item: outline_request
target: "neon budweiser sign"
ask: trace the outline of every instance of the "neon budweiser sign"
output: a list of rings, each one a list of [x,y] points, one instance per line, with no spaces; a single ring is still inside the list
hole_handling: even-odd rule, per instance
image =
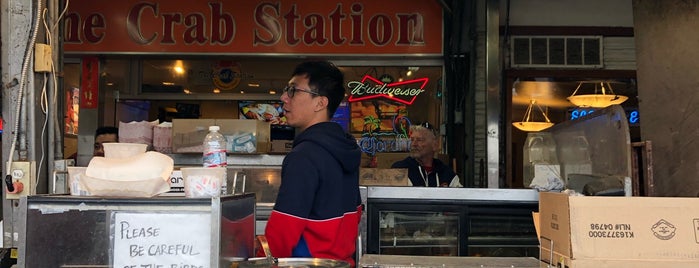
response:
[[[351,81],[346,84],[350,90],[350,94],[349,101],[352,102],[366,100],[376,98],[385,98],[409,105],[411,105],[419,94],[425,91],[424,89],[429,80],[427,77],[391,83],[384,83],[377,79],[366,74],[361,81]]]

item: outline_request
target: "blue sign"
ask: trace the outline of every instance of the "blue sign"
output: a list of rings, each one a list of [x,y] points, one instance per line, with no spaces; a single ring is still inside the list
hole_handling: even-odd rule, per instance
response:
[[[597,109],[593,108],[578,108],[569,110],[569,115],[568,120],[575,120],[590,114],[594,113]],[[639,113],[637,108],[626,108],[625,111],[628,121],[629,125],[634,126],[639,125],[640,121]]]

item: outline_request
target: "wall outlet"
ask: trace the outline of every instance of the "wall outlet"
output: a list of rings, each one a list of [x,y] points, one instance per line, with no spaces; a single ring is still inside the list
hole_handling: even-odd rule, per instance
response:
[[[53,63],[52,58],[52,51],[50,45],[39,43],[35,44],[34,62],[34,66],[35,72],[51,72],[51,68]]]
[[[6,199],[19,199],[20,196],[25,196],[29,195],[34,194],[33,189],[34,177],[36,174],[36,162],[14,161],[11,165],[10,173],[13,182],[20,182],[24,185],[22,191],[15,193],[11,193],[7,192],[7,188],[4,184]]]

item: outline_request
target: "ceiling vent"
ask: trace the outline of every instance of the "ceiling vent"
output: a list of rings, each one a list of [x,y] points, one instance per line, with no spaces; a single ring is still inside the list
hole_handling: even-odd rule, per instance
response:
[[[602,44],[603,36],[512,36],[511,41],[511,68],[534,68],[538,67],[553,68],[603,68],[602,53],[603,49]]]

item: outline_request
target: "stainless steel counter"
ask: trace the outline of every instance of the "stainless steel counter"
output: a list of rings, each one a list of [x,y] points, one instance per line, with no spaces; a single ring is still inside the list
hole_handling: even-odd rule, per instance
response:
[[[529,268],[540,267],[540,262],[536,258],[528,257],[452,257],[430,256],[413,256],[391,255],[384,255],[366,254],[361,257],[358,267],[369,268],[388,268],[399,267],[422,268],[432,267],[449,268],[495,268]]]
[[[227,160],[228,166],[277,166],[281,167],[283,159],[286,155],[284,154],[227,154]],[[183,153],[179,154],[169,154],[170,157],[173,158],[175,165],[194,165],[198,166],[202,165],[202,155],[199,153]]]
[[[479,188],[447,188],[409,187],[368,187],[368,199],[391,198],[410,199],[433,200],[460,200],[499,201],[529,201],[534,202],[538,201],[538,192],[533,189],[501,189]]]

